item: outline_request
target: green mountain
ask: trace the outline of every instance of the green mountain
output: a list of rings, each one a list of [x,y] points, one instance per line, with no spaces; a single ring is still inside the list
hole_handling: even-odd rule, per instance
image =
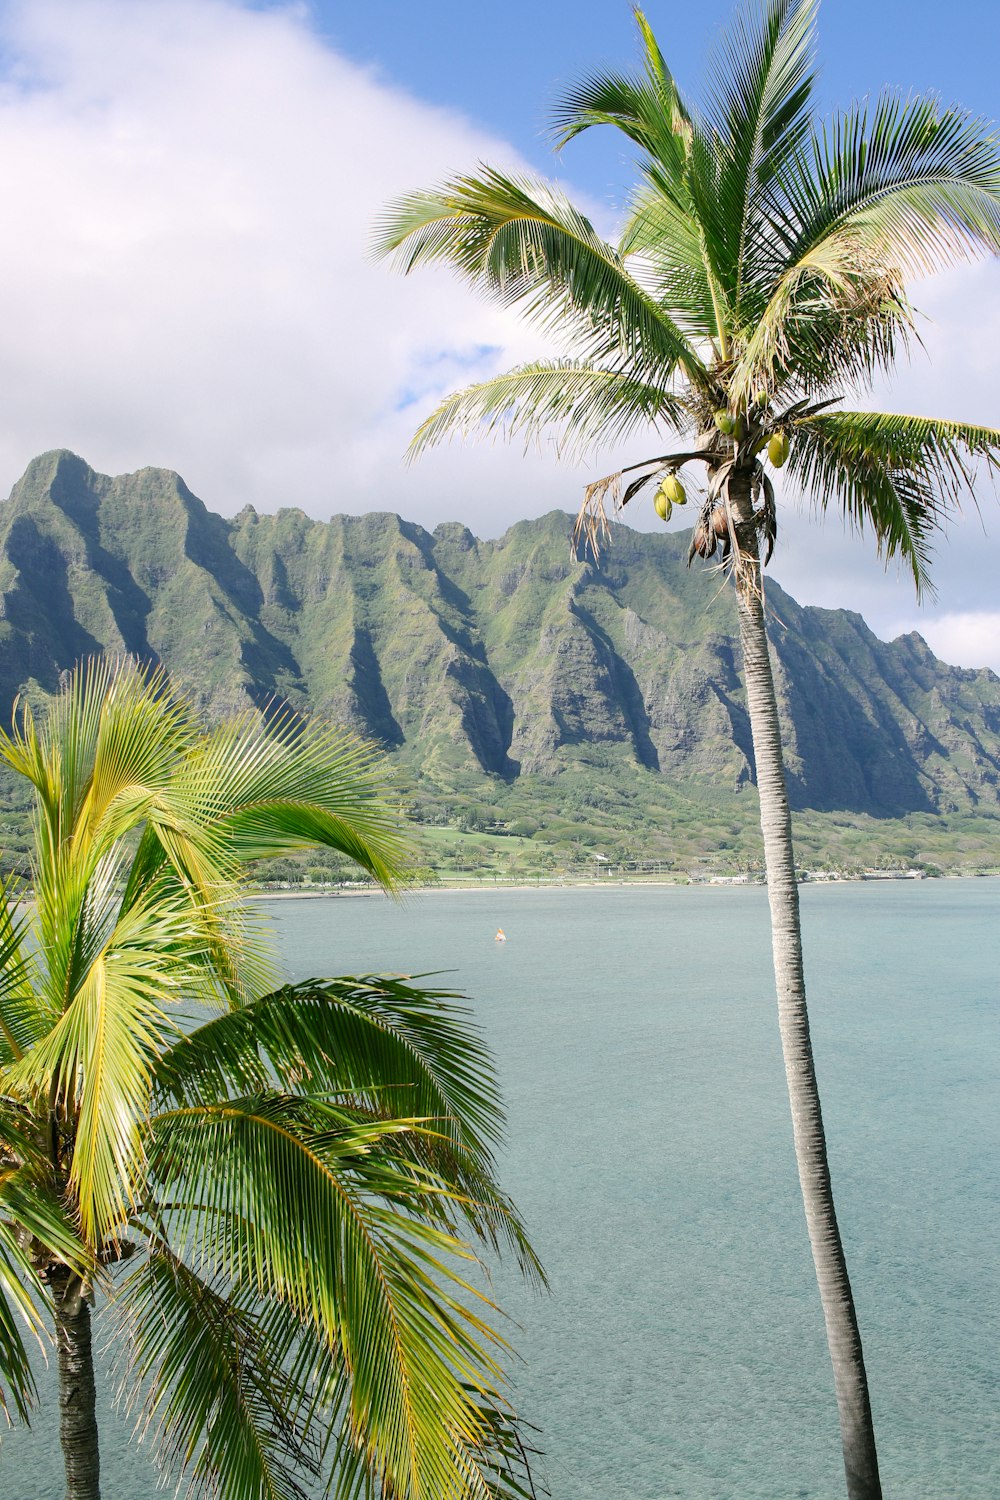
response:
[[[7,717],[16,692],[54,691],[62,674],[87,652],[121,650],[163,662],[210,714],[280,698],[351,725],[395,751],[402,766],[429,785],[469,785],[487,772],[499,788],[585,772],[629,784],[644,779],[700,799],[731,794],[753,782],[752,752],[739,672],[734,607],[718,579],[685,567],[686,535],[638,533],[622,526],[599,566],[570,558],[570,518],[559,512],[515,525],[500,540],[479,541],[462,524],[443,524],[431,533],[388,512],[316,522],[295,508],[260,516],[249,506],[231,521],[215,515],[171,472],[151,468],[113,478],[96,474],[79,458],[63,450],[36,458],[0,510],[0,713]],[[802,608],[772,581],[768,596],[793,804],[798,808],[897,818],[910,814],[1000,813],[1000,680],[990,671],[953,668],[938,661],[916,633],[885,644],[852,612]]]

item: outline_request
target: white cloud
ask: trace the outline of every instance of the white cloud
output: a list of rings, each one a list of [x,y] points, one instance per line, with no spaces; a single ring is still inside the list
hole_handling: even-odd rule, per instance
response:
[[[402,278],[366,258],[372,224],[386,200],[485,159],[517,167],[515,152],[462,117],[410,97],[337,55],[310,28],[306,7],[262,10],[222,0],[15,0],[0,9],[0,186],[7,229],[0,241],[0,490],[42,449],[67,445],[110,473],[156,462],[179,470],[211,507],[231,513],[249,500],[262,510],[293,503],[316,515],[389,507],[429,526],[453,517],[490,536],[523,515],[575,505],[588,470],[566,470],[547,452],[454,447],[434,452],[408,470],[400,459],[414,425],[436,392],[538,353],[538,339],[503,311],[484,306],[443,271]],[[973,516],[958,522],[939,559],[940,611],[920,616],[905,581],[886,580],[864,545],[843,536],[837,522],[807,529],[793,513],[786,524],[776,574],[803,601],[860,608],[879,633],[918,627],[946,653],[979,649],[970,635],[934,633],[934,621],[992,612],[1000,551]],[[924,333],[932,361],[919,356],[886,397],[887,404],[998,423],[994,392],[1000,388],[1000,273],[993,266],[954,271],[924,288],[917,301],[937,319]],[[1000,531],[994,501],[982,504],[989,532]]]
[[[334,54],[313,35],[300,11],[258,12],[221,0],[30,0],[4,12],[4,50],[18,61],[0,95],[0,185],[8,231],[0,242],[0,299],[5,355],[0,372],[0,472],[13,480],[33,453],[50,446],[73,446],[97,467],[114,470],[154,462],[178,468],[211,506],[232,511],[248,500],[265,509],[292,502],[314,513],[388,505],[423,520],[439,509],[441,490],[482,488],[483,460],[403,471],[399,460],[413,425],[413,411],[395,409],[416,378],[442,387],[528,353],[526,336],[509,316],[483,306],[442,271],[409,282],[367,259],[372,224],[387,199],[483,157],[514,162],[513,153],[457,116],[410,100]]]
[[[989,667],[1000,675],[1000,610],[943,613],[925,627],[923,632],[934,653],[944,660],[972,667]]]

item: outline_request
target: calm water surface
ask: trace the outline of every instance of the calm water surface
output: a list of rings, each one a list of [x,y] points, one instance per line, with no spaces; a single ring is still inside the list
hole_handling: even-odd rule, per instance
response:
[[[270,910],[291,975],[370,971],[448,971],[444,982],[466,991],[499,1059],[511,1124],[502,1177],[523,1210],[552,1280],[551,1296],[528,1293],[503,1272],[496,1285],[516,1324],[518,1406],[542,1431],[544,1475],[556,1500],[841,1500],[843,1488],[834,1400],[793,1162],[769,970],[766,894],[762,889],[617,889],[431,894],[398,908],[378,897],[273,903]],[[837,1197],[865,1342],[887,1500],[995,1500],[1000,1494],[1000,1109],[1000,882],[976,880],[815,888],[802,891],[811,1014]],[[32,1433],[5,1438],[0,1447],[0,1492],[6,1500],[60,1500],[56,1427],[40,1419]],[[143,1500],[156,1483],[148,1460],[109,1411],[103,1417],[105,1500]]]

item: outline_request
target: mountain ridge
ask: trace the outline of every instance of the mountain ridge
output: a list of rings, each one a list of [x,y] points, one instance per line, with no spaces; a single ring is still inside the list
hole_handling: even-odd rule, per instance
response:
[[[210,716],[283,698],[297,708],[332,717],[379,741],[406,766],[431,779],[476,772],[509,782],[583,767],[663,777],[711,797],[713,786],[733,792],[753,784],[753,757],[740,677],[735,613],[727,591],[685,566],[685,533],[641,534],[621,525],[600,564],[570,558],[570,518],[560,512],[515,523],[500,539],[479,539],[461,522],[443,522],[431,532],[388,511],[316,520],[293,508],[218,517],[170,470],[147,468],[117,477],[101,475],[65,449],[35,458],[0,509],[0,711],[7,717],[17,691],[51,693],[76,659],[96,651],[124,651],[165,664]],[[915,632],[883,643],[856,613],[801,605],[769,579],[772,646],[793,806],[882,816],[1000,810],[1000,678],[988,670],[946,666]]]

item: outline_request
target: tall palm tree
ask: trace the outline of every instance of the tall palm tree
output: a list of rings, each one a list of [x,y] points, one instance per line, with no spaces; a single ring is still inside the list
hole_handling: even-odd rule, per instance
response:
[[[559,144],[598,124],[620,129],[637,152],[638,183],[618,245],[607,244],[557,188],[486,167],[394,204],[380,228],[377,247],[408,271],[425,262],[446,262],[487,295],[518,310],[566,349],[566,357],[529,364],[449,396],[417,431],[413,453],[454,433],[554,434],[563,451],[625,441],[653,429],[666,451],[588,486],[575,539],[593,557],[609,536],[606,504],[627,505],[649,484],[661,516],[686,498],[678,471],[697,471],[705,483],[690,556],[717,557],[735,586],[765,848],[779,1017],[801,1185],[834,1368],[849,1496],[873,1500],[881,1491],[861,1342],[833,1202],[805,1000],[797,891],[762,579],[778,530],[772,471],[783,465],[820,510],[838,504],[857,529],[870,531],[881,557],[904,559],[920,592],[927,586],[929,544],[946,511],[971,487],[978,465],[998,462],[1000,432],[968,424],[843,408],[843,399],[866,389],[915,336],[906,283],[922,274],[1000,247],[1000,151],[983,123],[932,98],[879,97],[817,125],[812,110],[816,0],[766,0],[738,14],[718,51],[700,110],[685,102],[643,15],[636,11],[644,64],[637,77],[602,70],[570,90],[554,115]]]
[[[98,1500],[100,1489],[90,1305],[117,1329],[124,1392],[166,1463],[200,1491],[234,1500],[304,1496],[307,1481],[336,1496],[379,1495],[397,1500],[458,1500],[528,1494],[521,1444],[504,1392],[502,1343],[489,1302],[468,1283],[469,1243],[506,1244],[530,1274],[540,1274],[517,1214],[495,1183],[492,1152],[503,1123],[489,1057],[450,996],[398,978],[318,980],[275,988],[262,930],[240,898],[243,862],[319,842],[348,854],[391,890],[405,871],[405,853],[379,791],[378,765],[364,744],[289,716],[245,716],[206,732],[161,674],[108,659],[81,668],[41,722],[26,708],[11,734],[0,734],[0,758],[30,783],[34,797],[33,904],[20,908],[14,881],[0,889],[0,1401],[10,1415],[28,1419],[35,1394],[28,1340],[55,1329],[67,1500]]]

